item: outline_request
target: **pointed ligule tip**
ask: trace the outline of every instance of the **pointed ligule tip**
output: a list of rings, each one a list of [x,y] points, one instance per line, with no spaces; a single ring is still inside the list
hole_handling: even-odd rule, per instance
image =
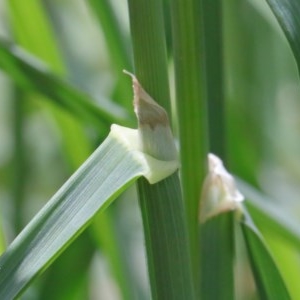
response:
[[[157,104],[152,98],[143,88],[135,76],[135,75],[125,70],[123,72],[131,77],[132,79],[134,95],[134,100],[133,102],[134,106],[134,110],[137,116],[140,126],[149,125],[153,129],[158,125],[169,126],[169,122],[167,114],[163,107]]]
[[[240,204],[244,199],[244,197],[237,188],[234,178],[225,168],[221,159],[214,154],[210,153],[208,156],[208,173],[205,179],[203,184],[200,202],[200,216],[199,214],[200,223],[204,223],[211,218],[226,212],[233,211],[240,211]]]

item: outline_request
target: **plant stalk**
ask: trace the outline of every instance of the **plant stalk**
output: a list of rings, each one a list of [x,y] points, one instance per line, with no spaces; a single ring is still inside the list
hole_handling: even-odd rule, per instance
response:
[[[138,192],[143,221],[152,298],[161,300],[168,299],[195,299],[191,268],[190,253],[184,208],[178,174],[174,174],[152,186],[144,179],[138,180]],[[148,1],[144,0],[129,0],[130,21],[133,46],[135,69],[136,74],[146,91],[150,95],[170,113],[170,101],[167,71],[167,65],[162,4],[159,0]],[[167,143],[168,137],[163,141],[166,133],[165,129],[170,125],[161,124],[148,124],[144,127],[141,115],[145,109],[149,111],[147,107],[140,111],[136,108],[137,115],[139,119],[139,128],[144,152],[157,158],[167,160],[163,150],[156,151],[155,148],[165,149],[169,147],[173,149],[174,145]],[[147,143],[147,136],[151,139],[151,143]]]

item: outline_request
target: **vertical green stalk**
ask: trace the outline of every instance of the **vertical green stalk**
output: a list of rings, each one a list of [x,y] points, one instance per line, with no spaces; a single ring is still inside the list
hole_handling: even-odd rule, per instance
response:
[[[177,172],[166,179],[152,186],[144,179],[139,180],[138,185],[139,198],[143,219],[149,274],[152,294],[152,298],[161,300],[184,299],[195,299],[192,278],[189,246],[184,209],[178,175]],[[134,55],[135,71],[137,76],[147,92],[161,105],[170,113],[169,88],[168,83],[166,51],[161,0],[128,0],[130,16],[130,21]],[[143,149],[150,154],[155,147],[153,144],[158,142],[153,139],[153,143]],[[153,131],[149,130],[150,134],[157,134],[155,127]]]
[[[205,58],[205,66],[206,92],[208,101],[209,121],[209,137],[210,151],[225,160],[226,153],[225,144],[226,137],[225,136],[225,116],[224,97],[223,74],[223,34],[222,30],[223,26],[222,9],[221,0],[210,1],[208,0],[202,0],[203,6],[204,36]]]
[[[171,4],[173,35],[174,59],[175,68],[176,100],[178,116],[180,141],[182,183],[184,200],[188,221],[188,226],[191,242],[195,281],[198,281],[198,272],[196,268],[198,264],[198,209],[201,186],[205,175],[207,160],[207,109],[204,94],[204,85],[203,70],[204,66],[203,55],[203,37],[201,1],[197,0],[173,0]]]
[[[136,0],[128,0],[130,19],[130,25],[133,48],[134,58],[135,72],[140,82],[145,89],[160,105],[164,107],[169,115],[171,111],[170,106],[170,99],[169,84],[167,70],[167,63],[165,34],[163,18],[162,5],[160,0],[149,1],[145,0],[140,1]]]
[[[25,153],[23,133],[24,129],[24,95],[22,91],[16,87],[14,91],[13,107],[14,119],[14,176],[13,187],[14,209],[14,225],[15,233],[20,232],[24,225],[22,220],[25,191]]]
[[[210,152],[219,156],[222,160],[226,162],[225,135],[225,114],[223,76],[223,56],[222,9],[221,0],[210,1],[208,0],[202,0],[203,6],[203,17],[205,57],[205,76],[209,113],[209,136]],[[201,262],[201,299],[234,299],[233,266],[234,242],[233,217],[233,213],[226,213],[213,218],[201,226],[200,243],[201,253],[202,257]]]

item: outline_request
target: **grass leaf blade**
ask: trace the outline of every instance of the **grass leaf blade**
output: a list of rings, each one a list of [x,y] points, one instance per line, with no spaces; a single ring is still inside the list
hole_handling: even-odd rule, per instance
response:
[[[297,0],[267,0],[268,3],[279,23],[282,28],[291,47],[298,66],[298,72],[300,72],[300,21],[299,17],[300,13],[300,2]]]
[[[243,194],[245,195],[248,200],[245,204],[251,215],[254,220],[259,228],[263,227],[267,227],[267,228],[291,243],[298,248],[300,247],[300,226],[299,221],[292,217],[285,209],[273,204],[271,200],[264,195],[253,187],[240,179],[237,179],[238,185]]]
[[[101,107],[97,106],[89,96],[73,87],[58,77],[54,75],[48,70],[46,66],[39,61],[35,59],[20,48],[1,39],[0,40],[0,68],[4,70],[15,82],[18,85],[26,90],[37,91],[53,100],[57,104],[86,122],[91,123],[97,126],[102,122],[128,124],[129,122],[129,116],[125,110],[117,105],[109,101],[103,99]]]
[[[261,235],[252,220],[245,208],[244,210],[244,215],[241,221],[241,227],[243,235],[245,240],[248,253],[255,280],[261,300],[262,299],[282,300],[287,299],[285,300],[291,299],[282,277]]]
[[[12,243],[0,259],[0,299],[11,299],[20,294],[23,289],[56,258],[79,233],[83,231],[97,212],[103,210],[127,187],[140,176],[148,172],[147,167],[137,156],[137,151],[132,151],[116,131],[112,131],[104,142],[63,186],[36,216]],[[162,164],[159,168],[163,168]]]

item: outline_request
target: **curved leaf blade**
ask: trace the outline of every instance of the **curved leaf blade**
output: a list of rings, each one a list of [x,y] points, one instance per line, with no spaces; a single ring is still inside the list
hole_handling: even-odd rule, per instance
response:
[[[253,273],[260,297],[261,299],[284,300],[290,300],[291,298],[281,275],[260,233],[256,227],[246,209],[244,207],[244,214],[242,219],[240,223],[243,235],[245,240],[248,253]]]
[[[300,248],[300,222],[288,213],[285,208],[278,205],[274,205],[273,201],[272,201],[266,196],[250,185],[242,180],[236,178],[239,188],[248,200],[245,204],[249,212],[259,228],[265,227],[272,231],[277,235],[283,238],[290,243],[292,243],[296,248]]]
[[[298,66],[298,71],[300,71],[300,17],[299,19],[300,11],[300,1],[296,0],[267,0],[268,3],[284,32],[287,39],[291,47]]]

